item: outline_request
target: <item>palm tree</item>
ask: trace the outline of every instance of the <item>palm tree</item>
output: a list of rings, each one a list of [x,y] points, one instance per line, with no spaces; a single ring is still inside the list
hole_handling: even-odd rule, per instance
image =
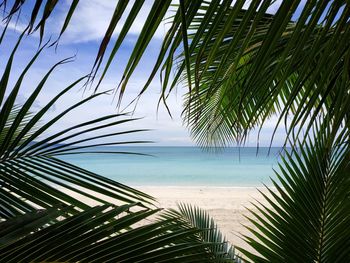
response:
[[[180,1],[179,5],[172,6],[170,1],[154,1],[118,86],[120,102],[130,79],[152,37],[169,9],[173,8],[174,13],[157,60],[147,82],[140,91],[141,96],[159,70],[162,75],[162,93],[159,99],[166,105],[166,97],[180,82],[189,88],[184,101],[184,118],[194,139],[202,146],[224,146],[233,143],[243,144],[252,128],[260,130],[271,116],[278,116],[276,127],[283,125],[287,131],[286,142],[293,148],[282,162],[278,182],[274,182],[279,193],[266,198],[271,207],[256,204],[260,214],[253,213],[251,219],[259,231],[251,229],[257,239],[246,238],[248,242],[258,253],[253,253],[240,249],[246,256],[255,262],[347,262],[350,258],[350,238],[348,226],[350,222],[349,153],[349,119],[350,105],[349,88],[350,28],[349,23],[350,5],[347,1],[295,0],[284,0],[276,8],[276,12],[269,12],[274,1],[265,0],[241,1],[220,0],[206,1]],[[126,7],[129,1],[118,1],[113,16],[98,50],[88,81],[94,81],[97,72],[102,71],[100,79],[95,81],[96,93],[100,88],[104,77],[144,2],[136,0],[129,12]],[[58,1],[38,1],[34,1],[28,28],[29,33],[39,29],[42,40],[47,19],[55,9]],[[19,12],[26,1],[16,0],[12,2],[3,0],[1,4],[7,11],[7,23]],[[63,34],[79,2],[78,0],[71,3],[59,37]],[[127,17],[117,38],[113,41],[111,36],[123,14]],[[108,45],[112,45],[106,64],[101,69],[102,62],[106,54]],[[1,39],[7,30],[5,26]],[[171,78],[172,71],[176,76]]]

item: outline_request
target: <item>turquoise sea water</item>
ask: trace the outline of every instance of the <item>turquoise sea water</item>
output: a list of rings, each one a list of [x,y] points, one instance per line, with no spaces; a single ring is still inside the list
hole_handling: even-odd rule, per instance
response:
[[[251,187],[262,186],[263,183],[271,185],[269,177],[275,177],[273,169],[278,170],[277,161],[278,153],[282,150],[279,148],[271,148],[268,155],[268,148],[259,148],[258,155],[256,148],[244,147],[246,148],[229,148],[217,153],[205,152],[198,148],[194,147],[119,147],[114,149],[118,151],[124,151],[148,154],[154,156],[123,155],[109,154],[94,154],[72,155],[66,156],[61,158],[84,168],[123,183],[133,186],[138,186],[142,185],[151,186],[221,186]],[[107,148],[104,150],[111,150],[111,148]]]

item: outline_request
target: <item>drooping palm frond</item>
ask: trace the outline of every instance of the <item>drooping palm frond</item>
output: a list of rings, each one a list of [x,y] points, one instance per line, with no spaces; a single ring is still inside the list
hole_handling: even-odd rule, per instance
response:
[[[343,114],[338,119],[344,119],[346,113],[338,111],[333,105],[342,104],[345,108],[349,108],[349,76],[348,72],[350,33],[349,29],[350,5],[345,1],[283,1],[273,14],[267,13],[274,1],[227,1],[180,1],[180,5],[174,7],[174,14],[161,48],[155,65],[145,86],[140,90],[140,95],[145,91],[159,70],[162,74],[162,92],[161,98],[166,104],[166,97],[182,79],[188,90],[184,107],[184,118],[197,142],[203,146],[222,146],[234,142],[243,143],[252,128],[261,129],[266,121],[275,114],[279,119],[276,127],[284,121],[289,135],[297,136],[301,130],[296,127],[307,126],[305,133],[310,129],[313,121],[323,114],[332,119],[336,115]],[[144,50],[136,45],[131,56],[120,83],[119,103],[135,68]],[[183,46],[183,51],[178,66],[174,67],[177,56]],[[114,56],[115,52],[110,57],[103,76]],[[172,81],[171,74],[175,68],[175,76]],[[141,35],[137,41],[144,41]],[[293,118],[288,120],[292,113]]]
[[[173,217],[177,217],[191,228],[195,228],[201,231],[197,233],[198,240],[202,242],[213,244],[209,249],[209,253],[212,253],[216,259],[221,260],[220,262],[241,262],[241,259],[235,254],[235,250],[232,245],[228,243],[228,242],[218,228],[218,227],[214,221],[205,210],[203,210],[195,206],[184,204],[179,204],[177,209],[171,209],[165,212],[161,217],[165,219],[169,219]]]
[[[74,0],[68,3],[68,8],[60,9],[60,1],[54,0],[37,0],[33,1],[19,0],[1,0],[0,7],[3,11],[5,15],[4,19],[5,25],[0,39],[0,43],[4,36],[11,19],[16,16],[21,17],[22,11],[31,17],[28,22],[28,32],[29,34],[39,30],[40,34],[40,43],[42,42],[45,31],[45,24],[50,23],[49,19],[57,9],[65,10],[65,18],[62,22],[62,26],[57,40],[50,45],[57,44],[60,38],[66,30],[79,4],[80,0]],[[145,0],[133,1],[135,2],[123,1],[115,1],[115,9],[107,28],[96,55],[95,63],[92,67],[92,72],[94,76],[99,69],[105,54],[108,44],[112,41],[112,36],[118,25],[121,26],[121,30],[113,45],[109,59],[106,65],[107,70],[122,43],[134,22],[144,4]],[[125,71],[125,77],[127,81],[139,62],[145,50],[168,10],[172,0],[165,1],[154,1],[149,11],[147,17],[143,18],[144,22],[144,26],[136,44]],[[121,25],[120,20],[121,16],[126,16],[125,22]],[[106,72],[103,72],[101,79],[102,79]],[[129,11],[127,7],[129,5],[131,6]]]
[[[334,117],[334,105],[348,100],[349,76],[346,72],[349,61],[349,4],[341,1],[307,1],[304,6],[298,1],[283,1],[275,15],[269,15],[265,13],[269,6],[266,2],[252,1],[247,11],[237,10],[240,0],[232,7],[228,7],[226,11],[222,11],[223,6],[216,5],[216,16],[207,16],[207,12],[196,16],[195,22],[191,24],[192,40],[188,54],[184,53],[180,62],[180,69],[171,87],[179,80],[187,81],[188,77],[181,75],[188,59],[191,64],[191,73],[192,90],[187,94],[184,107],[185,119],[189,126],[193,136],[201,146],[224,145],[231,142],[243,143],[250,130],[261,127],[273,115],[278,116],[279,120],[277,125],[284,121],[289,134],[297,135],[302,130],[295,128],[304,126],[306,134],[314,121],[322,114]],[[292,16],[298,5],[302,5],[302,10],[293,21]],[[202,36],[197,34],[203,30]],[[336,98],[335,94],[343,94]]]
[[[67,208],[60,208],[58,213],[53,209],[41,213],[27,214],[5,222],[6,226],[10,226],[18,231],[7,231],[0,233],[0,257],[3,262],[101,262],[223,262],[215,257],[207,251],[218,244],[198,241],[195,235],[200,231],[196,228],[190,228],[176,216],[168,216],[168,218],[150,222],[148,218],[159,210],[141,209],[135,209],[138,204],[128,204],[117,207],[106,204],[106,205],[93,207],[72,216]],[[49,226],[45,225],[46,221],[57,221]],[[22,238],[18,238],[19,234],[23,234]],[[29,234],[29,229],[34,232]],[[57,214],[62,215],[59,219]],[[143,223],[146,219],[147,224]],[[19,231],[24,229],[28,231]]]
[[[150,204],[154,198],[137,190],[83,169],[59,159],[58,156],[65,154],[104,152],[99,146],[107,146],[143,142],[141,141],[131,141],[115,140],[109,143],[101,143],[98,139],[109,138],[117,138],[122,135],[143,131],[145,130],[123,130],[112,132],[106,132],[106,128],[112,127],[117,128],[122,124],[133,120],[123,114],[113,114],[101,117],[84,122],[75,124],[52,134],[46,132],[51,128],[63,117],[80,106],[104,94],[104,92],[94,94],[72,105],[51,119],[45,118],[50,108],[81,81],[84,77],[79,79],[64,89],[45,106],[36,112],[30,110],[38,95],[44,87],[47,80],[55,68],[67,62],[66,58],[52,67],[42,79],[24,104],[19,107],[16,102],[24,78],[43,49],[42,47],[33,57],[19,76],[13,87],[9,87],[9,79],[16,50],[21,40],[23,33],[10,56],[0,81],[1,90],[0,95],[1,108],[0,113],[0,219],[8,219],[29,212],[35,211],[39,208],[48,208],[62,204],[75,206],[74,210],[85,209],[89,207],[85,201],[81,201],[78,196],[84,196],[98,203],[121,202],[132,203],[136,201],[142,201]],[[123,153],[116,148],[112,153]],[[93,133],[97,131],[105,132],[98,135]],[[9,95],[4,98],[7,90]]]
[[[162,73],[162,92],[161,99],[165,100],[167,95],[182,78],[189,89],[185,107],[187,116],[186,120],[191,127],[193,135],[201,145],[221,145],[231,141],[242,141],[253,127],[261,127],[272,114],[278,114],[281,123],[291,112],[295,116],[289,125],[291,131],[300,124],[306,123],[307,118],[314,119],[330,105],[335,93],[334,86],[348,86],[346,70],[349,58],[349,20],[350,10],[348,1],[300,1],[285,0],[279,4],[272,0],[236,1],[229,0],[197,1],[189,1],[181,0],[179,6],[170,6],[171,1],[154,1],[148,11],[148,16],[143,18],[144,26],[135,44],[119,85],[119,103],[127,87],[128,82],[167,11],[172,10],[173,14],[168,22],[170,26],[165,36],[156,62],[148,80],[140,91],[140,96],[147,88],[160,69]],[[105,35],[101,42],[92,71],[94,76],[102,65],[102,73],[97,85],[98,87],[112,63],[130,28],[144,5],[144,1],[116,1],[115,9]],[[31,14],[31,30],[39,27],[40,31],[59,4],[58,1],[47,1],[33,1],[31,8],[27,8]],[[9,11],[8,17],[18,14],[24,4],[29,1],[3,0],[1,6]],[[66,29],[80,2],[72,1],[66,15],[62,31]],[[120,23],[120,16],[127,17],[116,39],[111,36]],[[175,70],[175,79],[171,78],[177,56],[183,46],[183,56]],[[101,64],[104,56],[109,57],[105,66]],[[110,53],[106,52],[108,44],[112,46]],[[42,10],[42,18],[35,21]],[[272,4],[274,11],[270,9]]]
[[[47,20],[51,15],[55,8],[56,8],[59,1],[55,0],[48,0],[44,1],[40,0],[36,1],[10,0],[1,0],[0,5],[4,14],[4,19],[6,27],[4,28],[3,35],[5,34],[8,25],[15,15],[20,16],[23,8],[26,6],[26,9],[30,9],[30,18],[28,22],[28,34],[38,30],[40,31],[40,43],[42,40],[44,35],[45,27]],[[61,37],[67,27],[76,8],[79,0],[73,0],[70,4],[70,6],[67,12],[60,34]]]
[[[315,132],[313,140],[309,138],[308,143],[300,145],[291,152],[287,152],[280,165],[281,172],[277,174],[278,180],[272,180],[277,191],[269,190],[271,196],[263,195],[270,205],[254,204],[258,212],[252,211],[252,215],[248,219],[256,226],[257,230],[250,229],[256,238],[245,237],[246,241],[256,250],[257,254],[251,253],[243,249],[239,249],[254,262],[348,262],[350,258],[350,176],[350,160],[349,131],[343,131],[335,135],[329,124],[318,126]]]
[[[19,105],[14,105],[12,109],[4,126],[3,131],[0,135],[0,145],[2,145],[4,140],[5,140],[5,136],[10,128],[15,119],[19,112],[21,108],[21,106]],[[21,122],[17,128],[15,132],[15,133],[19,134],[21,131],[30,120],[30,119],[32,116],[32,115],[29,111],[23,118]],[[25,138],[22,138],[22,140],[24,140],[29,136],[32,134],[27,134]],[[15,136],[12,137],[16,137],[16,134]],[[12,143],[13,141],[9,142]]]

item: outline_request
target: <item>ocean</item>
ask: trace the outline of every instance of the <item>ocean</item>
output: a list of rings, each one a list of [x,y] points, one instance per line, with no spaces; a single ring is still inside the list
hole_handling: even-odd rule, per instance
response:
[[[150,156],[115,154],[94,154],[68,155],[60,158],[79,166],[122,183],[132,186],[204,186],[227,187],[259,187],[265,185],[272,186],[270,178],[276,178],[273,169],[278,170],[278,155],[282,148],[271,148],[268,155],[269,148],[260,147],[257,154],[257,148],[253,147],[231,148],[226,148],[219,152],[207,152],[195,147],[151,147],[109,147],[101,150],[109,151],[113,149],[117,151],[121,151],[145,154]]]

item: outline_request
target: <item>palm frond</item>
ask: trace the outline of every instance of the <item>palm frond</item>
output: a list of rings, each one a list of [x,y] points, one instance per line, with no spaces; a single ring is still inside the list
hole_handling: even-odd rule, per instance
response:
[[[235,253],[234,247],[230,245],[218,228],[214,221],[205,210],[201,209],[198,207],[187,204],[178,204],[178,209],[171,209],[165,212],[162,216],[162,218],[167,219],[171,218],[175,216],[177,217],[191,228],[195,228],[201,231],[197,235],[198,241],[213,244],[209,249],[209,253],[212,253],[216,259],[221,260],[220,262],[241,262],[241,260]]]
[[[238,247],[248,258],[255,262],[347,262],[350,258],[350,199],[349,191],[350,187],[349,173],[350,169],[350,150],[348,138],[348,131],[339,133],[335,136],[331,135],[333,131],[329,124],[321,124],[315,130],[313,139],[308,138],[308,143],[301,144],[291,152],[286,152],[280,166],[281,173],[276,173],[278,180],[272,180],[277,191],[269,190],[270,196],[263,194],[269,205],[254,204],[258,212],[252,210],[252,215],[248,218],[258,230],[250,229],[255,238],[245,236],[247,243],[258,252],[254,254]]]
[[[0,135],[0,145],[4,144],[5,136],[8,132],[11,126],[19,112],[21,108],[21,106],[15,104],[11,110],[9,114],[8,120],[7,120],[3,129],[3,131]],[[21,122],[18,126],[15,131],[15,135],[16,133],[18,135],[27,124],[30,120],[32,116],[32,113],[28,112],[23,118]],[[31,133],[27,133],[25,138],[20,139],[23,141],[28,137],[32,134]],[[9,142],[11,143],[13,142],[13,138],[12,137],[12,141]],[[13,137],[17,137],[15,136],[17,135],[13,136]]]
[[[284,121],[288,134],[297,137],[301,130],[297,127],[305,127],[306,134],[314,122],[320,115],[328,115],[329,119],[335,116],[334,108],[330,106],[330,102],[336,103],[334,94],[344,94],[338,100],[347,101],[349,80],[345,63],[349,60],[349,28],[348,21],[350,13],[348,2],[307,1],[296,20],[291,19],[300,1],[283,1],[275,15],[265,14],[269,4],[265,1],[252,1],[248,9],[238,11],[238,2],[232,7],[228,7],[226,11],[219,4],[214,12],[216,16],[208,17],[206,13],[198,14],[190,27],[194,33],[191,35],[192,42],[190,47],[191,81],[195,89],[187,93],[184,108],[184,119],[190,128],[193,137],[201,146],[222,146],[234,142],[243,143],[251,129],[262,127],[271,116],[279,117],[276,127]],[[180,62],[180,67],[170,89],[179,81],[188,79],[184,70],[186,63],[186,54],[183,53]],[[199,37],[198,32],[203,32]]]
[[[74,210],[85,209],[89,207],[85,201],[80,201],[78,196],[83,196],[98,203],[107,203],[111,202],[132,203],[139,201],[150,204],[155,199],[139,191],[61,160],[57,157],[66,154],[70,154],[98,152],[105,152],[98,147],[144,142],[145,141],[131,141],[117,140],[119,136],[147,130],[122,130],[111,133],[105,130],[110,127],[117,128],[124,123],[135,121],[124,114],[113,114],[89,120],[64,129],[60,128],[58,132],[48,134],[48,129],[52,128],[62,118],[72,111],[96,98],[105,94],[105,92],[96,93],[74,104],[50,119],[46,117],[49,109],[71,90],[79,84],[86,77],[83,77],[66,87],[45,106],[35,113],[32,109],[34,102],[44,87],[47,80],[56,67],[68,62],[70,59],[63,60],[53,66],[37,85],[32,93],[23,105],[19,106],[16,102],[23,80],[42,51],[44,46],[35,54],[20,74],[13,87],[9,87],[9,78],[16,50],[22,38],[22,34],[11,55],[6,66],[1,79],[1,100],[4,100],[0,109],[0,201],[0,219],[8,219],[29,212],[33,212],[40,208],[48,208],[56,206],[62,203],[75,206]],[[101,143],[99,140],[105,138],[116,138],[112,143]],[[116,148],[108,151],[114,153],[122,153]],[[97,131],[105,132],[99,135],[93,133]],[[8,89],[8,97],[3,97]]]
[[[7,220],[6,225],[19,230],[27,229],[19,233],[27,233],[18,239],[18,232],[6,231],[0,236],[0,240],[7,240],[5,245],[0,246],[0,254],[2,261],[11,262],[30,262],[45,261],[50,262],[54,261],[65,262],[168,262],[222,262],[219,258],[215,258],[209,251],[212,247],[211,243],[198,241],[195,236],[200,231],[196,228],[192,228],[178,219],[177,215],[162,219],[149,222],[149,217],[160,210],[138,209],[138,204],[128,204],[117,207],[106,204],[107,205],[92,207],[74,215],[70,214],[67,208],[54,209],[50,212],[27,214],[18,218]],[[44,219],[55,222],[47,226]],[[15,235],[16,239],[9,241]],[[31,235],[27,232],[32,229]]]
[[[155,1],[144,18],[144,26],[136,42],[118,86],[120,104],[128,83],[160,23],[170,9],[174,13],[168,20],[170,27],[165,36],[158,57],[147,81],[139,93],[139,97],[144,93],[157,73],[161,71],[162,89],[160,101],[164,101],[166,107],[166,96],[182,81],[189,89],[184,104],[184,120],[189,125],[192,135],[201,146],[223,146],[233,142],[243,143],[252,129],[261,129],[268,119],[275,114],[279,119],[276,128],[284,122],[289,135],[297,136],[301,131],[298,127],[307,126],[306,130],[311,129],[312,124],[321,114],[328,114],[330,118],[334,117],[334,105],[341,102],[334,102],[335,95],[341,92],[344,96],[336,97],[340,100],[348,96],[349,77],[347,72],[349,57],[349,26],[350,6],[347,1],[324,1],[318,0],[306,1],[282,1],[273,15],[268,13],[274,0],[250,1],[213,1],[181,1],[179,6],[170,5],[171,1]],[[97,89],[113,61],[128,32],[144,4],[144,0],[133,3],[126,1],[118,1],[105,35],[100,44],[92,70],[92,76],[90,80],[94,79],[101,66],[104,57],[109,56],[96,85]],[[31,16],[29,33],[38,28],[43,33],[45,23],[57,7],[57,1],[38,1],[30,8]],[[1,6],[9,11],[8,18],[19,13],[25,1],[13,1],[3,0]],[[68,8],[61,35],[68,25],[80,1],[72,1]],[[126,20],[116,40],[111,37],[120,21],[120,16],[125,16]],[[42,10],[42,18],[34,25],[40,10]],[[108,44],[112,46],[110,53],[106,52]],[[170,76],[175,69],[175,78]],[[287,119],[293,113],[292,121]],[[130,4],[131,10],[125,7]]]
[[[6,27],[3,32],[3,36],[5,33],[8,25],[14,16],[20,16],[23,8],[25,7],[30,10],[30,18],[28,21],[28,34],[32,33],[35,31],[39,30],[40,34],[40,43],[42,42],[44,35],[45,27],[47,20],[52,14],[56,7],[59,1],[55,0],[47,0],[45,1],[41,0],[31,1],[15,0],[11,1],[7,0],[2,0],[0,3],[0,7],[4,10],[2,10],[5,15],[4,19]],[[67,27],[77,5],[80,0],[73,0],[70,4],[70,6],[68,10],[60,33],[59,38],[61,36]],[[25,5],[28,4],[28,6]]]
[[[18,240],[42,228],[46,227],[55,222],[58,217],[64,215],[69,211],[68,207],[64,207],[63,205],[59,205],[61,206],[52,207],[48,209],[38,209],[38,210],[14,217],[0,223],[1,230],[0,233],[0,247],[9,244]]]

